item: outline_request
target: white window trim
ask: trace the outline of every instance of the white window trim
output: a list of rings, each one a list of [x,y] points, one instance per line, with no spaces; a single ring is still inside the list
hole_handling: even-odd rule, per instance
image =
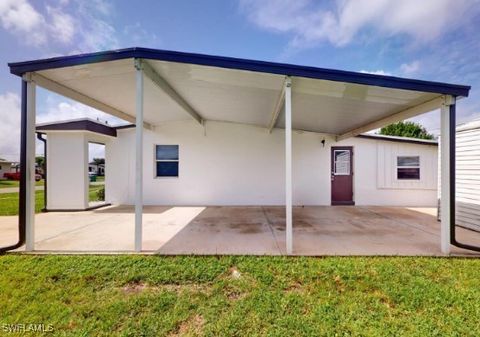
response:
[[[422,176],[421,173],[421,156],[419,155],[397,155],[396,158],[396,180],[399,181],[420,181]],[[414,168],[419,170],[419,178],[413,178],[399,179],[398,176],[398,169],[400,168]],[[418,157],[418,165],[401,165],[403,166],[398,165],[398,158],[401,157]]]
[[[154,144],[153,149],[153,159],[154,157],[153,166],[153,173],[154,179],[178,179],[180,176],[180,148],[179,144]],[[173,159],[163,160],[165,159],[158,160],[156,156],[156,152],[157,146],[163,146],[165,145],[171,145],[178,146],[178,159]],[[178,164],[178,172],[177,176],[157,176],[157,162],[177,162]]]

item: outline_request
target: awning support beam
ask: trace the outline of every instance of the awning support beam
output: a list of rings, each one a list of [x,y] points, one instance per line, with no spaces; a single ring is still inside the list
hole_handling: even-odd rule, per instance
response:
[[[25,212],[26,243],[25,251],[34,251],[35,233],[35,177],[36,173],[35,168],[35,160],[36,138],[35,128],[36,112],[36,85],[32,80],[31,73],[26,73],[23,80],[26,81],[27,90],[26,95],[27,103],[26,107],[27,111],[26,122],[26,151],[25,172],[26,176],[25,193]]]
[[[135,132],[136,138],[135,183],[135,229],[134,248],[136,252],[140,252],[142,248],[143,218],[143,128],[138,126],[143,124],[144,87],[143,68],[143,63],[141,59],[135,59],[136,92],[136,115]]]
[[[293,230],[292,207],[292,110],[291,87],[291,81],[287,80],[284,84],[285,90],[285,156],[285,171],[286,175],[285,179],[286,203],[286,251],[287,255],[291,255],[293,251]]]
[[[31,73],[31,80],[41,87],[53,92],[81,103],[119,118],[134,124],[136,121],[135,117],[121,111],[97,100],[74,90],[63,85],[59,83],[49,79],[37,73]],[[144,122],[144,127],[148,129],[152,129],[152,126],[148,123]]]
[[[188,113],[191,117],[195,119],[199,124],[203,124],[204,119],[170,84],[168,81],[158,74],[153,67],[144,60],[142,60],[143,66],[143,71],[146,76],[166,94]]]
[[[441,193],[440,199],[441,215],[441,234],[440,238],[441,242],[441,252],[445,254],[450,254],[450,247],[451,235],[450,231],[452,216],[452,198],[452,191],[453,185],[451,167],[452,163],[451,152],[452,141],[451,137],[455,137],[455,132],[451,133],[452,122],[455,129],[455,118],[451,119],[450,106],[455,104],[455,98],[447,95],[441,106],[441,120],[440,155],[441,161],[440,165]],[[455,199],[453,195],[453,200]]]
[[[291,86],[291,78],[287,76],[284,81],[280,94],[278,98],[274,109],[272,112],[270,121],[267,127],[268,128],[268,132],[271,133],[277,122],[281,109],[285,102],[285,95],[286,83],[290,83]]]
[[[336,137],[338,142],[339,141],[349,138],[354,137],[362,133],[369,131],[404,120],[418,115],[424,113],[440,108],[445,99],[445,96],[440,96],[436,98],[418,105],[411,108],[406,109],[394,114],[389,116],[364,125],[346,132]]]

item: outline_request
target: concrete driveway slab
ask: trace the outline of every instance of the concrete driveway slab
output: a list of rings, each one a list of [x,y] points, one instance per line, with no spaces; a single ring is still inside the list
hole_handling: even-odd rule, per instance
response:
[[[293,219],[294,255],[406,255],[440,256],[440,225],[436,218],[436,209],[391,207],[357,206],[312,206],[293,208]],[[190,254],[211,255],[218,254],[285,255],[285,213],[283,207],[262,206],[242,207],[188,207],[144,206],[143,248],[145,252],[161,254]],[[134,247],[134,210],[132,206],[112,206],[86,212],[44,213],[36,215],[35,238],[37,251],[66,252],[132,252]],[[14,243],[17,238],[17,217],[0,217],[0,245],[4,246]],[[462,242],[480,245],[480,233],[457,227],[457,236]],[[453,253],[471,255],[475,253],[453,247]]]

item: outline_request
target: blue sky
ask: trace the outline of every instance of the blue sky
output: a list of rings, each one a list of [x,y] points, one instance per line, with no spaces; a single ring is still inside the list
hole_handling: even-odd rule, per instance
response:
[[[19,151],[19,107],[20,79],[10,74],[6,62],[18,61],[87,52],[137,46],[221,55],[375,73],[471,85],[471,96],[458,103],[459,123],[480,117],[480,0],[349,0],[327,1],[303,0],[209,0],[201,1],[173,0],[169,1],[51,0],[0,0],[0,117],[0,156],[15,159]],[[39,89],[37,121],[77,118],[83,116],[109,118],[95,110]],[[418,120],[433,132],[438,132],[439,122],[438,111],[421,116]]]

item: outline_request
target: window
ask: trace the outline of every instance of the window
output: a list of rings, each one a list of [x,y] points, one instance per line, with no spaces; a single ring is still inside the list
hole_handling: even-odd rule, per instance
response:
[[[156,145],[155,151],[156,167],[156,177],[178,177],[179,173],[179,145]]]
[[[397,156],[397,180],[420,180],[420,156]]]
[[[334,175],[350,175],[350,150],[334,150]]]

